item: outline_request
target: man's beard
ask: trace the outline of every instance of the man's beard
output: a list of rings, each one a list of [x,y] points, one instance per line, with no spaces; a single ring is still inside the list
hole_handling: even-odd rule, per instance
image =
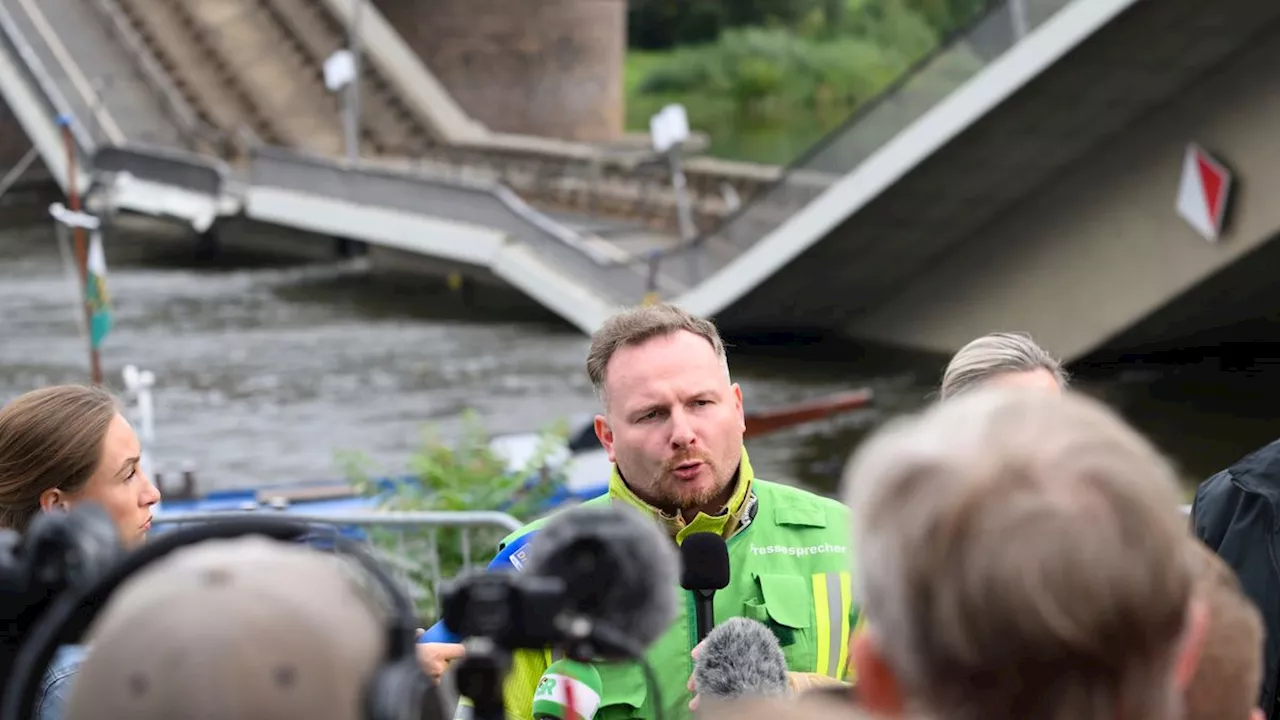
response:
[[[657,504],[660,508],[679,511],[705,507],[721,495],[732,478],[724,479],[720,467],[707,456],[696,453],[686,453],[671,460],[664,465],[651,485]],[[696,460],[704,465],[703,472],[710,474],[716,481],[710,486],[685,488],[685,482],[678,479],[675,474],[675,469],[685,463]]]

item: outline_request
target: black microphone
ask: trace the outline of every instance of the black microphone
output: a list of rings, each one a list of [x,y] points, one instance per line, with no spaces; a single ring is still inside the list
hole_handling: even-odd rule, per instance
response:
[[[728,585],[730,577],[730,565],[726,543],[719,534],[706,532],[688,535],[679,546],[682,564],[681,587],[694,593],[697,638],[698,643],[707,638],[715,625],[714,608],[714,593]]]
[[[777,639],[767,627],[757,621],[735,616],[716,627],[708,636],[700,649],[693,673],[695,687],[700,700],[731,700],[740,698],[785,697],[791,694],[785,655]]]
[[[579,506],[552,516],[531,543],[524,575],[561,582],[564,588],[561,620],[572,640],[583,641],[590,632],[590,644],[564,648],[571,660],[629,660],[657,640],[676,618],[677,594],[674,588],[679,560],[670,540],[650,518],[629,507],[612,505],[603,507]],[[581,626],[575,633],[569,629],[576,622]]]

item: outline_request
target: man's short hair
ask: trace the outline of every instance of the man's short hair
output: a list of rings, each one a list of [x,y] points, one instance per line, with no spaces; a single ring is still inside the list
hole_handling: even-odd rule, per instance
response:
[[[853,510],[858,590],[868,633],[908,697],[928,713],[956,720],[995,718],[1087,720],[1105,717],[1169,718],[1182,700],[1174,685],[1173,666],[1186,627],[1192,593],[1192,572],[1174,470],[1146,440],[1105,407],[1084,397],[989,388],[934,405],[917,416],[898,419],[867,440],[855,455],[844,478],[845,499]]]
[[[1068,377],[1060,361],[1036,344],[1030,336],[1024,333],[1008,332],[999,332],[982,336],[969,342],[953,356],[944,372],[940,390],[940,398],[946,399],[979,387],[996,375],[1012,372],[1027,372],[1041,369],[1050,372],[1063,389],[1068,388]]]
[[[1208,606],[1208,623],[1197,669],[1187,689],[1186,720],[1248,720],[1256,704],[1262,678],[1264,629],[1260,613],[1251,599],[1244,593],[1238,577],[1228,565],[1195,537],[1189,539],[1200,562],[1199,589]]]
[[[606,399],[604,391],[607,366],[612,357],[620,348],[642,344],[651,339],[685,331],[695,334],[707,340],[722,363],[728,376],[728,364],[724,344],[714,323],[704,318],[699,318],[672,304],[659,303],[629,309],[613,315],[593,334],[586,362],[587,374],[597,395],[603,403]]]

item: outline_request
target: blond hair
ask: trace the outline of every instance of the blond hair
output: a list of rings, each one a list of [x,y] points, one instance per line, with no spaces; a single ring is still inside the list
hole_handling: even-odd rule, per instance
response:
[[[1200,563],[1199,589],[1205,599],[1208,610],[1208,622],[1203,645],[1196,671],[1186,691],[1186,720],[1248,720],[1255,706],[1262,679],[1264,627],[1259,610],[1245,594],[1238,578],[1230,567],[1198,539],[1188,538]]]
[[[1103,406],[1083,397],[986,389],[932,407],[920,415],[895,421],[866,442],[853,459],[844,479],[844,493],[853,511],[858,587],[869,633],[909,697],[928,713],[953,719],[1085,720],[1121,717],[1170,718],[1180,700],[1173,686],[1172,665],[1188,615],[1192,583],[1174,471],[1149,443]]]
[[[939,393],[942,399],[953,397],[978,387],[997,375],[1014,372],[1028,372],[1036,370],[1044,370],[1052,374],[1059,386],[1066,390],[1068,386],[1068,377],[1060,361],[1039,346],[1027,333],[999,332],[989,334],[970,341],[953,356],[944,372]]]
[[[726,377],[729,372],[725,346],[713,321],[697,317],[672,304],[660,303],[629,309],[613,315],[593,334],[586,362],[587,374],[597,395],[603,403],[608,403],[604,388],[608,364],[615,353],[623,347],[639,345],[651,339],[668,336],[682,331],[689,332],[706,340],[710,345],[723,366]]]
[[[22,532],[40,510],[40,497],[45,491],[56,488],[69,492],[76,492],[86,483],[99,464],[105,435],[118,412],[117,400],[108,392],[98,387],[61,385],[31,391],[11,401],[0,409],[0,527]]]

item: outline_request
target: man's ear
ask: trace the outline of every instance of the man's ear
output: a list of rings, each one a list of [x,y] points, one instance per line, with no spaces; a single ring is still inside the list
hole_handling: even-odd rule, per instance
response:
[[[856,695],[858,704],[873,715],[886,718],[897,718],[905,715],[907,703],[895,674],[885,661],[873,635],[864,629],[854,633],[850,640],[850,654],[856,676]]]
[[[614,451],[614,436],[611,428],[606,418],[602,415],[596,415],[594,419],[593,426],[596,435],[602,446],[606,451],[610,462],[616,463]]]
[[[1188,607],[1186,628],[1178,650],[1178,655],[1175,661],[1175,680],[1179,689],[1185,691],[1192,681],[1198,669],[1210,621],[1208,604],[1200,593],[1195,593]]]

